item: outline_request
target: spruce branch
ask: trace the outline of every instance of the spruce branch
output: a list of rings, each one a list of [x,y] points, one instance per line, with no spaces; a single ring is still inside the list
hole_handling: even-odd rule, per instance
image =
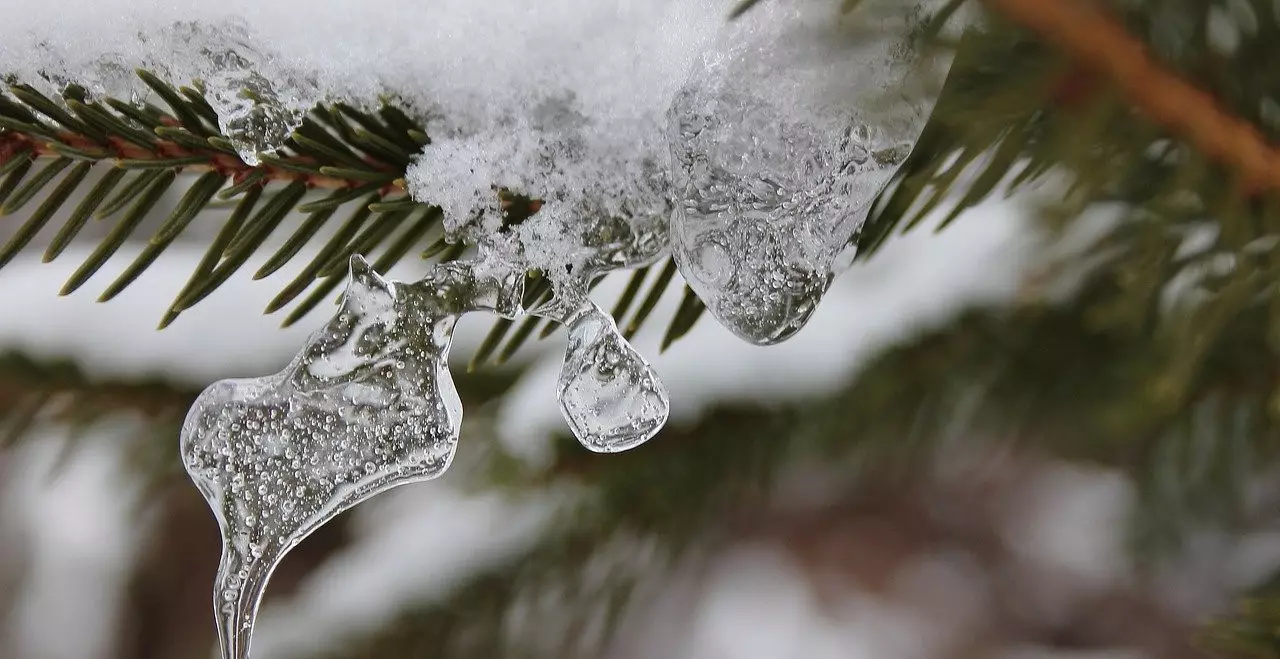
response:
[[[727,511],[754,508],[788,448],[787,432],[796,420],[786,412],[722,406],[689,428],[666,428],[658,439],[667,448],[587,458],[575,440],[561,436],[554,472],[561,481],[575,481],[589,487],[582,502],[561,514],[538,542],[435,598],[412,604],[380,626],[303,654],[316,657],[378,657],[396,655],[486,659],[493,657],[554,657],[561,659],[598,656],[639,583],[658,576],[724,526]],[[545,488],[542,474],[531,478],[495,478],[517,498]]]
[[[356,181],[318,173],[319,167],[315,159],[305,156],[294,156],[271,163],[255,166],[247,165],[237,156],[213,145],[198,146],[185,139],[176,140],[156,139],[149,148],[143,148],[125,138],[108,136],[106,146],[94,142],[85,136],[66,131],[42,136],[30,131],[26,134],[15,132],[0,133],[0,163],[16,156],[43,158],[69,158],[91,162],[102,162],[123,169],[179,168],[186,172],[215,172],[238,183],[252,178],[254,183],[263,185],[280,181],[302,181],[311,189],[350,189],[358,185]],[[405,182],[401,179],[392,179],[383,186],[383,195],[395,191],[404,192]],[[179,134],[188,135],[182,128],[169,130],[157,129],[157,134],[172,137]]]
[[[1191,191],[1200,199],[1196,216],[1238,216],[1280,185],[1280,158],[1272,144],[1275,134],[1258,116],[1271,92],[1264,83],[1242,88],[1236,81],[1264,55],[1277,26],[1271,12],[1259,12],[1258,34],[1232,55],[1219,54],[1208,42],[1191,39],[1179,44],[1181,57],[1155,56],[1135,25],[1154,35],[1204,19],[1203,7],[1162,3],[1114,5],[1080,0],[983,0],[991,20],[972,25],[955,45],[940,39],[936,22],[923,36],[925,48],[953,48],[956,58],[935,110],[910,157],[872,208],[857,240],[859,259],[870,259],[897,230],[910,231],[935,211],[951,206],[942,227],[998,191],[1009,196],[1055,171],[1074,177],[1066,202],[1053,211],[1060,228],[1097,203],[1121,202],[1164,216],[1172,205],[1153,198],[1157,194],[1171,197]],[[1163,273],[1153,279],[1166,282],[1173,273]],[[947,9],[954,9],[968,0],[954,0]],[[946,20],[952,12],[941,11],[936,21]],[[1187,212],[1172,222],[1185,222]]]
[[[219,128],[216,115],[199,88],[175,88],[145,70],[137,73],[170,109],[109,99],[92,101],[74,84],[55,100],[29,86],[15,83],[0,99],[0,214],[13,214],[39,199],[40,206],[0,249],[0,269],[28,247],[86,181],[94,166],[107,168],[80,203],[69,212],[45,253],[45,262],[58,258],[92,218],[121,217],[115,227],[66,284],[64,296],[84,286],[149,217],[163,194],[173,185],[188,186],[177,206],[161,224],[140,255],[100,294],[100,301],[111,300],[136,281],[197,218],[226,201],[235,207],[187,284],[165,312],[159,326],[163,329],[234,276],[295,213],[307,216],[253,277],[258,280],[274,275],[298,256],[309,242],[326,233],[329,240],[267,308],[271,314],[301,299],[283,320],[287,327],[330,298],[341,283],[347,258],[357,252],[370,256],[376,270],[384,273],[414,252],[437,263],[464,257],[468,246],[451,242],[441,228],[439,209],[408,197],[404,175],[415,153],[431,142],[423,128],[404,111],[386,104],[374,113],[343,103],[315,107],[278,152],[261,156],[259,165],[247,164]],[[507,360],[532,336],[531,326],[507,339],[511,323],[499,321],[473,364]],[[518,224],[540,211],[543,201],[512,190],[496,189],[506,226]],[[694,298],[682,315],[668,323],[667,344],[690,331],[701,303]],[[653,310],[650,304],[630,322],[642,323]],[[672,283],[668,277],[651,295],[659,295]],[[538,337],[543,339],[559,326],[550,323]],[[312,200],[318,191],[330,193]]]
[[[151,105],[136,106],[113,99],[89,101],[83,90],[70,85],[57,101],[24,84],[10,85],[8,96],[0,96],[0,214],[12,214],[43,196],[40,206],[0,249],[0,267],[12,260],[58,213],[87,178],[90,167],[109,167],[69,215],[44,256],[46,261],[57,259],[93,216],[103,220],[121,214],[113,230],[67,282],[62,294],[70,294],[88,282],[146,219],[178,174],[196,173],[180,202],[151,238],[145,250],[101,295],[103,301],[113,298],[138,279],[199,215],[214,207],[216,200],[230,200],[237,205],[219,240],[163,318],[162,328],[223,283],[263,246],[270,236],[294,211],[309,212],[308,233],[292,241],[290,253],[273,260],[275,270],[321,232],[326,220],[343,206],[364,200],[365,205],[396,203],[407,208],[403,177],[410,156],[362,138],[328,111],[318,110],[306,118],[280,151],[254,166],[243,161],[217,126],[217,117],[196,88],[175,89],[143,70],[138,76],[171,108],[168,112]],[[344,112],[393,136],[396,131],[371,114],[348,108]],[[310,190],[333,190],[316,208],[298,208]],[[364,224],[384,220],[384,212],[361,215]],[[378,262],[385,271],[404,254]],[[428,213],[429,205],[413,203],[411,212]],[[339,139],[344,130],[356,136],[350,145]],[[311,287],[314,281],[304,281],[299,292]]]
[[[58,105],[29,86],[16,85],[11,88],[17,99],[36,104],[30,109],[50,113],[57,125],[52,126],[12,103],[0,105],[0,164],[16,157],[72,158],[93,162],[110,163],[121,169],[179,168],[185,171],[213,171],[239,183],[251,178],[260,185],[278,181],[302,181],[308,188],[345,189],[364,185],[379,170],[387,180],[381,193],[404,192],[405,183],[397,167],[407,164],[408,156],[387,163],[374,156],[345,156],[298,131],[291,144],[303,147],[255,166],[244,163],[226,138],[216,133],[203,137],[192,132],[193,124],[201,134],[217,131],[215,125],[197,118],[190,106],[198,104],[166,93],[167,98],[184,109],[185,121],[158,111],[148,116],[138,109],[124,115],[125,103],[108,101],[111,110],[99,104],[87,105],[75,88],[69,89],[63,100],[73,114],[91,118],[96,130],[87,122],[74,120],[67,112],[57,110]],[[348,167],[346,178],[320,172],[338,155]],[[147,82],[155,87],[165,84],[150,76]],[[308,151],[329,156],[325,159],[309,155]],[[317,130],[312,123],[302,129],[309,132]],[[149,126],[154,135],[145,133]],[[146,117],[144,124],[136,118]]]

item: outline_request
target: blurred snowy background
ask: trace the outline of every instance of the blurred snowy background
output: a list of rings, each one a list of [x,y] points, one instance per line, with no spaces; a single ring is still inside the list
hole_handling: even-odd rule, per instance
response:
[[[912,477],[903,486],[850,497],[848,484],[827,477],[820,466],[795,465],[768,498],[747,510],[727,511],[724,525],[676,569],[657,571],[642,584],[605,656],[612,658],[714,659],[1002,657],[1170,658],[1203,656],[1188,643],[1195,625],[1280,563],[1280,534],[1196,537],[1158,578],[1139,578],[1125,540],[1126,516],[1134,502],[1133,485],[1118,473],[996,448]],[[177,467],[176,434],[152,452],[171,472],[158,486],[137,475],[143,420],[124,413],[108,416],[72,442],[67,429],[51,425],[0,453],[0,657],[7,659],[163,659],[208,656],[213,631],[209,590],[219,551],[215,523]],[[256,657],[306,657],[386,624],[406,605],[443,598],[476,571],[500,562],[534,543],[564,506],[564,492],[489,492],[468,481],[468,465],[485,450],[501,450],[535,467],[547,458],[550,437],[564,430],[552,390],[564,340],[557,336],[532,347],[502,372],[517,380],[510,392],[480,405],[464,396],[468,416],[455,469],[440,481],[405,487],[359,507],[294,550],[271,584],[254,646]],[[810,325],[792,341],[770,349],[746,345],[709,320],[660,356],[658,322],[634,340],[672,390],[674,428],[690,428],[711,406],[728,403],[763,407],[815,397],[846,382],[877,351],[947,319],[962,307],[1010,300],[1034,272],[1042,247],[1028,225],[1026,205],[1017,200],[988,203],[946,233],[918,231],[896,240],[872,261],[842,275]],[[239,276],[161,333],[152,328],[204,249],[198,225],[133,286],[110,304],[94,304],[94,284],[67,298],[56,294],[84,251],[41,265],[34,251],[0,275],[0,353],[13,350],[40,359],[72,359],[92,378],[158,379],[197,390],[217,378],[273,373],[289,359],[325,309],[287,331],[259,311],[277,291],[277,283]],[[486,318],[470,317],[460,326],[454,352],[456,374],[487,331]],[[101,281],[128,263],[141,244],[130,244],[108,264]],[[621,276],[596,289],[606,303],[622,286]],[[672,291],[654,316],[672,314],[679,295]],[[13,383],[4,383],[0,395],[22,397]],[[0,235],[21,223],[8,217]]]

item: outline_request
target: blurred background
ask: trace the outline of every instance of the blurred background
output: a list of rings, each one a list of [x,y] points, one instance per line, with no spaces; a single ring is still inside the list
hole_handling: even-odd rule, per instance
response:
[[[493,319],[473,314],[457,329],[452,368],[467,411],[457,460],[445,478],[376,497],[322,529],[289,554],[269,586],[254,642],[255,657],[571,657],[678,659],[1176,658],[1206,656],[1201,627],[1280,567],[1280,534],[1268,516],[1277,493],[1273,478],[1250,477],[1227,525],[1184,514],[1189,507],[1162,497],[1157,482],[1135,474],[1132,457],[1099,450],[1072,417],[981,404],[995,382],[947,361],[940,346],[966,337],[1004,353],[1044,396],[1059,402],[1094,396],[1087,379],[1060,380],[1047,364],[1085,349],[1097,361],[1105,351],[1052,333],[1071,324],[1037,315],[1042,331],[1023,331],[1020,350],[1003,348],[991,327],[1016,326],[1027,300],[1059,300],[1080,281],[1069,272],[1046,270],[1047,256],[1089,247],[1088,235],[1112,221],[1100,210],[1064,239],[1044,238],[1026,195],[983,203],[947,232],[918,231],[890,240],[877,256],[841,275],[810,325],[789,343],[764,349],[745,344],[709,319],[660,354],[661,322],[650,323],[633,342],[652,362],[672,393],[672,421],[656,439],[630,454],[593,455],[573,442],[556,406],[554,385],[565,343],[560,333],[530,345],[502,367],[466,368]],[[217,378],[265,375],[279,370],[332,310],[324,306],[289,330],[261,312],[280,284],[237,276],[162,332],[154,328],[221,222],[200,217],[138,282],[109,304],[95,304],[96,290],[133,259],[150,233],[144,226],[88,287],[64,298],[57,291],[107,228],[92,225],[65,257],[45,265],[33,249],[0,274],[0,629],[0,656],[9,659],[174,659],[213,656],[211,585],[220,549],[216,523],[177,461],[178,426],[194,395]],[[1213,479],[1211,453],[1190,451],[1183,461]],[[627,278],[619,276],[595,289],[602,305],[615,300]],[[674,315],[680,289],[673,285],[653,316]],[[390,274],[407,279],[423,266],[409,259]],[[13,216],[0,225],[0,235],[22,224]]]

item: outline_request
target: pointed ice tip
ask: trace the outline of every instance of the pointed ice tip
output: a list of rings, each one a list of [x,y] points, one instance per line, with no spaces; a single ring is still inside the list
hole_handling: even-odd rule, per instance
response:
[[[385,288],[385,282],[383,279],[365,259],[361,254],[354,254],[350,257],[349,264],[349,268],[351,280],[373,288]]]
[[[350,271],[353,278],[357,276],[377,276],[365,258],[359,254],[352,254],[349,260]]]
[[[349,260],[350,278],[350,285],[348,292],[356,291],[358,295],[363,295],[376,293],[380,295],[392,296],[393,285],[381,275],[360,255],[354,253]]]

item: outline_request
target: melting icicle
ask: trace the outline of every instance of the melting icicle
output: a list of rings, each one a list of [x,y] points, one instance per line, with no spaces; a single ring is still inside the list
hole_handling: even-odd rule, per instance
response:
[[[672,250],[682,274],[722,324],[753,344],[773,344],[791,337],[806,324],[833,279],[833,263],[863,223],[868,206],[910,152],[936,97],[918,66],[909,35],[923,19],[922,5],[933,0],[863,2],[852,20],[865,28],[858,34],[847,33],[827,3],[781,0],[762,4],[726,28],[713,49],[702,57],[668,111],[677,211],[671,227]]]
[[[670,409],[669,393],[648,363],[619,332],[612,317],[584,296],[569,294],[564,299],[534,313],[565,323],[568,334],[568,343],[557,390],[561,411],[575,436],[583,446],[597,453],[614,453],[629,450],[649,440],[665,425]]]
[[[483,263],[453,263],[440,266],[422,282],[411,284],[385,281],[357,255],[351,262],[351,282],[338,315],[314,335],[286,369],[269,377],[221,381],[206,389],[196,401],[182,428],[181,452],[185,468],[213,510],[223,533],[223,552],[215,587],[215,611],[224,659],[247,659],[257,607],[272,571],[289,550],[330,519],[366,499],[394,487],[437,477],[450,465],[459,434],[462,408],[446,363],[454,325],[464,312],[487,309],[512,318],[520,313],[523,276]]]

